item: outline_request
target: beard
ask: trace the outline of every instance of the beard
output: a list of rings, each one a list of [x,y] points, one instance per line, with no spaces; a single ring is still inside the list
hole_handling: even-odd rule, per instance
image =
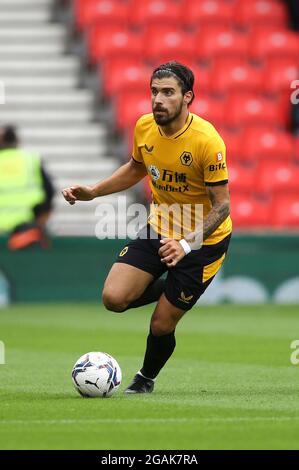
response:
[[[183,99],[182,101],[178,106],[170,115],[169,111],[163,108],[158,108],[153,110],[153,113],[156,124],[157,124],[161,126],[166,126],[170,124],[177,119],[180,115],[182,111],[183,105]],[[163,111],[163,114],[156,114],[160,111]]]

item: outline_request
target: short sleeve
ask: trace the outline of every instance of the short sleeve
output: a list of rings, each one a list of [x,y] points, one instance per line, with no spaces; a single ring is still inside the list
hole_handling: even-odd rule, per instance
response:
[[[139,138],[138,121],[137,123],[134,130],[134,137],[133,144],[132,157],[135,162],[139,163],[143,163],[143,158],[141,153],[140,148],[138,145],[138,140],[139,142],[138,136]]]
[[[228,183],[228,173],[226,161],[226,148],[224,143],[220,136],[217,135],[211,139],[207,142],[203,158],[203,162],[204,182],[206,186],[214,186]]]

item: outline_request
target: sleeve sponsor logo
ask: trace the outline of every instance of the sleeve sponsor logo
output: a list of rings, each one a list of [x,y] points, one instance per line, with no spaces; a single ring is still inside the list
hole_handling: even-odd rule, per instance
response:
[[[226,163],[224,162],[222,163],[221,163],[209,165],[209,171],[212,172],[220,170],[222,170],[226,169]]]

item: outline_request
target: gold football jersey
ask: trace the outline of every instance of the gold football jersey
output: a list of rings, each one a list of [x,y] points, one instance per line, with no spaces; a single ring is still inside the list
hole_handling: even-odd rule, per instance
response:
[[[184,127],[171,137],[167,137],[156,123],[152,113],[142,116],[137,122],[134,134],[134,142],[132,158],[137,162],[145,165],[149,176],[153,200],[151,206],[149,221],[155,231],[165,237],[179,240],[195,230],[212,208],[205,186],[223,184],[228,181],[228,173],[226,161],[226,147],[221,137],[211,123],[190,112]],[[230,216],[203,242],[208,245],[217,243],[231,233],[232,224]]]

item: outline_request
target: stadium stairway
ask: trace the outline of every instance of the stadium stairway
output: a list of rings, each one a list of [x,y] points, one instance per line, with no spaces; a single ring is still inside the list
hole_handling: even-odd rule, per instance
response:
[[[47,170],[53,179],[57,194],[55,198],[55,207],[48,227],[53,234],[66,235],[94,235],[96,221],[95,208],[99,204],[98,200],[85,204],[79,203],[71,208],[63,199],[60,193],[61,189],[72,184],[79,183],[90,184],[107,176],[119,165],[117,160],[108,154],[106,125],[95,121],[93,91],[84,88],[80,82],[80,58],[67,52],[67,34],[65,26],[53,22],[52,17],[53,0],[0,0],[0,80],[5,84],[5,104],[0,107],[0,115],[1,123],[15,124],[19,132],[22,147],[37,152],[41,155]],[[116,196],[103,198],[104,202],[108,202],[116,206],[117,202]]]

